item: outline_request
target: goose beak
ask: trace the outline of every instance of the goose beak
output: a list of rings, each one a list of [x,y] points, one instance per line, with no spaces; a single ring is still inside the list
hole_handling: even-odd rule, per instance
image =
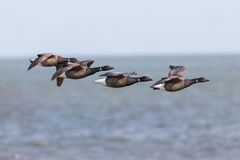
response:
[[[204,82],[209,82],[210,80],[206,78],[204,78]]]

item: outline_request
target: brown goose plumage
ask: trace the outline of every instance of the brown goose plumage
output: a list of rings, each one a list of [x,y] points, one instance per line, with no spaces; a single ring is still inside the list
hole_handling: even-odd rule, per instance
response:
[[[152,79],[146,76],[131,76],[137,74],[135,72],[129,73],[112,72],[108,72],[99,76],[105,76],[105,78],[99,79],[94,82],[97,83],[110,87],[115,88],[117,88],[124,87],[132,85],[139,82],[143,82],[152,81]]]
[[[53,53],[46,53],[44,54],[39,54],[36,56],[38,57],[34,59],[36,60],[30,60],[31,63],[28,69],[29,70],[38,65],[44,66],[45,67],[49,67],[56,66],[60,63],[72,62],[73,63],[79,61],[75,58],[67,58],[52,54]]]
[[[174,66],[170,65],[170,70],[168,74],[168,77],[165,77],[153,84],[151,87],[152,88],[155,90],[163,90],[167,91],[172,92],[178,91],[190,86],[193,84],[198,83],[207,82],[209,81],[207,78],[203,77],[191,79],[187,79],[184,77],[184,73],[185,67],[183,66]]]
[[[66,63],[61,63],[57,64],[56,69],[57,72],[58,70],[67,66],[68,66],[68,62],[64,62]],[[60,87],[62,84],[64,80],[64,77],[58,77],[57,79],[56,77],[56,82],[58,87]]]
[[[105,71],[113,69],[113,67],[106,65],[107,66],[97,67],[91,68],[90,66],[95,62],[91,60],[86,60],[76,63],[70,64],[62,68],[61,68],[54,73],[52,77],[52,80],[55,80],[57,78],[63,78],[65,77],[71,79],[80,79],[94,74],[101,71]]]

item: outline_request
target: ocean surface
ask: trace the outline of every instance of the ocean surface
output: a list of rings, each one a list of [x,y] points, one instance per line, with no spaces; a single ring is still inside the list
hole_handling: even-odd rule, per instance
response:
[[[151,82],[141,83],[119,89],[108,88],[92,82],[98,78],[99,73],[81,80],[65,80],[62,87],[58,88],[54,82],[50,80],[55,68],[49,68],[37,67],[27,71],[29,64],[28,59],[0,59],[0,160],[240,160],[240,56],[226,56],[178,56],[114,57],[89,57],[85,59],[95,59],[93,66],[110,65],[116,68],[111,71],[120,71],[124,72],[135,71],[140,75],[147,75],[155,80]],[[204,76],[211,80],[207,83],[197,84],[179,92],[171,93],[160,91],[154,91],[149,88],[153,83],[167,74],[169,64],[178,65],[183,65],[187,68],[186,77],[192,78]]]

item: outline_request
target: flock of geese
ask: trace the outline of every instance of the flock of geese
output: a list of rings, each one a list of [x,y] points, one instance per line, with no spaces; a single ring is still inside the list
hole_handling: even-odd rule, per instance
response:
[[[38,54],[34,60],[30,60],[31,63],[28,69],[29,70],[38,65],[46,67],[56,67],[56,72],[53,74],[52,79],[57,81],[57,86],[60,87],[65,79],[63,78],[74,79],[80,79],[94,74],[101,71],[106,71],[114,69],[114,68],[108,65],[103,66],[99,67],[90,67],[95,62],[92,60],[87,60],[81,61],[75,58],[68,58],[57,55],[50,53],[46,53],[44,54]],[[189,79],[185,78],[184,74],[185,68],[184,66],[174,66],[170,65],[169,67],[170,69],[167,76],[158,81],[151,86],[152,89],[157,90],[163,90],[171,92],[178,91],[190,86],[195,83],[208,82],[209,80],[204,77]],[[124,73],[118,72],[106,72],[98,77],[104,77],[93,82],[109,87],[116,88],[124,87],[132,85],[136,83],[143,82],[152,81],[151,77],[145,76],[139,76],[134,72],[128,72]]]

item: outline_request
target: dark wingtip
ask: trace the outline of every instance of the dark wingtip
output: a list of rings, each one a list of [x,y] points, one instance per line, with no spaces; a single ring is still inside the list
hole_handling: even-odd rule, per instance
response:
[[[96,61],[92,60],[87,60],[88,61],[88,65],[89,67]]]
[[[51,81],[55,80],[56,79],[56,75],[54,74],[51,79]]]
[[[62,83],[63,85],[64,78],[59,77],[61,78],[57,78],[56,83],[57,81],[57,86],[60,87],[61,87]]]
[[[169,65],[170,70],[171,69],[174,69],[176,67],[172,65]]]
[[[28,71],[33,68],[32,64],[28,67]]]
[[[34,60],[29,59],[30,64],[31,63],[29,67],[28,66],[28,71],[34,67],[36,65],[32,64],[34,63]]]

